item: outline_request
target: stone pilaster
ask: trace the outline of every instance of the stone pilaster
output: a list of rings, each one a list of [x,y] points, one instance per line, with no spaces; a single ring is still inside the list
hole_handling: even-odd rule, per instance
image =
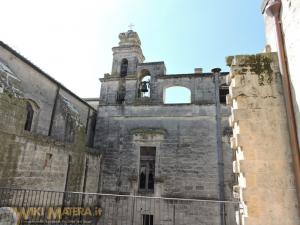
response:
[[[230,85],[230,92],[227,98],[227,102],[231,107],[231,115],[229,121],[233,129],[233,136],[231,139],[231,146],[234,152],[233,170],[236,176],[236,183],[233,188],[234,196],[240,200],[240,206],[237,212],[238,224],[257,225],[294,225],[299,224],[299,217],[293,170],[291,165],[292,161],[286,115],[282,92],[281,75],[280,75],[276,53],[228,57],[228,65],[232,67],[228,78]]]

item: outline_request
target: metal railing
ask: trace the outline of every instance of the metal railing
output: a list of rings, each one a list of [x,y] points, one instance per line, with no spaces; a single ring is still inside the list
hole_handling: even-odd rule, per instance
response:
[[[227,208],[231,207],[233,209],[238,206],[238,202],[228,201],[205,200],[193,199],[169,198],[140,196],[107,194],[97,193],[65,192],[53,191],[0,188],[0,207],[11,207],[17,216],[19,224],[86,224],[109,225],[173,225],[220,224],[220,204],[224,204]]]

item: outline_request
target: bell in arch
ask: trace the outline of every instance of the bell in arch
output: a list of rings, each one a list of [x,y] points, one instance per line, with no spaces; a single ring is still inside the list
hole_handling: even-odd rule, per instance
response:
[[[146,93],[144,92],[148,92],[148,83],[150,83],[146,81],[142,81],[141,84],[141,92]]]

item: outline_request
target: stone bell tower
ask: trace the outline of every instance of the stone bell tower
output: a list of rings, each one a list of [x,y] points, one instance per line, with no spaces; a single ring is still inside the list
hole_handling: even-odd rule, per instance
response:
[[[132,30],[128,30],[128,31],[124,33],[120,33],[119,36],[120,41],[118,47],[112,47],[113,55],[112,71],[111,74],[113,76],[119,76],[124,77],[128,75],[131,75],[136,74],[137,69],[137,65],[145,60],[143,53],[142,54],[141,43],[138,34]]]

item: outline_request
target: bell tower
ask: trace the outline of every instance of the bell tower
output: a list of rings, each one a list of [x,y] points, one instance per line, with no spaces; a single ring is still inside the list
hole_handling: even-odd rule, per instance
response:
[[[113,59],[111,75],[114,76],[118,76],[125,77],[128,75],[132,75],[136,74],[137,70],[137,65],[145,60],[143,53],[142,54],[141,43],[138,35],[136,31],[131,30],[126,31],[128,32],[118,34],[120,39],[119,46],[115,47],[112,48],[113,54]]]

